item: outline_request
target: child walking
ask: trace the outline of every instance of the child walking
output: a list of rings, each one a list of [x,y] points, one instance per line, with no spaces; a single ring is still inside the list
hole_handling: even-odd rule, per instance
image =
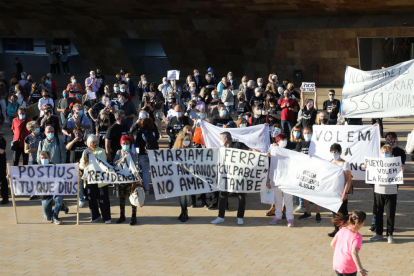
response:
[[[332,220],[335,224],[343,226],[336,234],[331,243],[331,245],[335,250],[333,260],[333,268],[338,276],[356,276],[358,271],[361,276],[367,276],[368,271],[363,268],[358,255],[362,245],[362,236],[358,231],[364,224],[366,217],[365,211],[354,211],[345,215],[340,213]]]

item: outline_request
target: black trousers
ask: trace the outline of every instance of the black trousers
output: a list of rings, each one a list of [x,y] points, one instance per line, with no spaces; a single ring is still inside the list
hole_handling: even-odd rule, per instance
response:
[[[218,201],[219,209],[219,216],[220,218],[224,218],[228,200],[229,192],[221,191],[220,190],[219,203]],[[246,198],[246,194],[244,193],[238,193],[239,203],[237,215],[238,218],[242,218],[244,217],[246,201],[245,198]]]
[[[397,194],[388,195],[384,194],[375,193],[377,207],[376,212],[376,235],[383,235],[383,218],[384,208],[386,213],[387,219],[387,232],[386,230],[387,235],[393,235],[395,219],[396,208],[397,202]]]
[[[70,72],[69,69],[68,62],[62,62],[63,72],[66,73],[66,72],[69,73]]]
[[[8,200],[8,182],[6,176],[7,164],[5,160],[4,161],[0,161],[0,180],[1,196],[3,200]]]
[[[338,211],[338,213],[340,213],[344,215],[348,214],[348,199],[344,200],[346,201],[343,201],[341,206]],[[340,225],[337,225],[335,222],[334,224],[335,230],[339,230]],[[333,217],[334,218],[335,218],[337,213],[333,212],[332,211]]]
[[[51,70],[50,70],[52,74],[56,74],[56,64],[50,64]]]
[[[108,185],[100,188],[98,188],[98,184],[88,184],[87,186],[90,212],[92,220],[96,219],[100,216],[99,209],[101,210],[103,220],[106,221],[111,219],[110,204],[108,189]]]
[[[336,271],[335,271],[337,275],[338,276],[357,276],[357,271],[353,273],[340,273]]]
[[[13,152],[13,165],[16,166],[19,164],[19,160],[21,155],[23,155],[23,165],[28,165],[28,161],[29,157],[28,154],[24,153],[24,147],[20,147],[17,149],[18,150]]]
[[[220,191],[214,191],[216,192],[212,192],[212,205],[217,204],[218,206],[219,200]]]
[[[196,195],[191,195],[191,197],[192,205],[195,206],[196,204]],[[200,197],[203,203],[206,201],[206,194],[200,194]]]

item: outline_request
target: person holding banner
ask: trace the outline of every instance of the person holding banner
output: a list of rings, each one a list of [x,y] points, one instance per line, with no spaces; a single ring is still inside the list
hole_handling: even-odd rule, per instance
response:
[[[115,167],[120,162],[128,155],[130,155],[135,165],[138,164],[136,154],[131,152],[131,148],[132,140],[130,136],[125,135],[121,137],[120,143],[123,149],[118,150],[114,158],[113,163]],[[125,204],[126,194],[130,195],[130,194],[134,189],[134,183],[128,184],[118,184],[119,190],[120,217],[116,223],[119,224],[126,220],[125,215]],[[137,221],[136,218],[137,207],[131,204],[132,208],[132,216],[130,221],[130,225],[135,225]]]
[[[110,203],[108,189],[108,184],[88,184],[87,188],[89,200],[89,206],[90,210],[91,218],[90,222],[97,222],[101,215],[103,220],[106,224],[110,224],[111,220]],[[80,161],[79,162],[79,169],[83,171],[88,166],[89,160],[89,155],[93,154],[102,160],[107,162],[107,156],[103,148],[98,147],[99,142],[99,138],[95,135],[91,134],[87,140],[87,144],[88,148],[83,153]],[[101,214],[99,213],[99,209],[101,210]]]
[[[35,121],[31,121],[26,125],[27,129],[32,133],[26,137],[24,141],[25,141],[25,153],[29,155],[29,165],[39,164],[37,162],[36,154],[37,156],[38,147],[39,143],[45,138],[45,136],[40,130],[38,123]]]
[[[40,153],[43,151],[49,151],[50,161],[55,164],[62,164],[66,163],[66,150],[64,142],[59,138],[54,136],[54,128],[51,126],[47,126],[45,130],[45,132],[46,138],[41,141],[38,146],[37,155],[37,163],[41,165],[41,158]]]
[[[227,132],[222,132],[220,135],[220,146],[225,147],[239,149],[249,151],[260,152],[257,150],[248,148],[244,143],[238,142],[233,142],[232,138],[231,133]],[[219,208],[219,213],[217,218],[210,223],[215,224],[219,224],[224,222],[224,219],[226,208],[228,208],[228,197],[230,193],[225,191],[220,191],[219,194],[218,206]],[[239,199],[239,203],[237,215],[238,220],[236,222],[240,225],[244,224],[243,220],[245,211],[246,199],[246,193],[237,193]],[[213,203],[209,208],[210,209],[214,208],[214,200]]]
[[[335,143],[330,146],[331,159],[332,157],[331,162],[342,166],[344,173],[345,181],[345,185],[344,190],[342,196],[342,204],[337,213],[333,212],[332,211],[334,220],[338,213],[343,214],[348,214],[348,202],[347,195],[352,188],[352,178],[350,164],[341,158],[342,148],[340,144]],[[340,225],[334,222],[334,231],[328,234],[329,237],[334,237],[340,229]]]
[[[385,209],[387,219],[387,229],[386,231],[388,243],[395,243],[393,236],[395,221],[395,216],[397,203],[397,199],[398,185],[394,184],[385,184],[387,185],[374,184],[374,192],[376,209],[375,213],[376,217],[376,235],[370,238],[371,241],[381,241],[384,239],[383,232],[383,214]],[[382,158],[386,158],[393,157],[393,148],[389,145],[385,145],[381,147],[380,153]],[[404,171],[404,165],[401,165],[401,170]],[[386,137],[391,137],[388,132]],[[366,163],[365,166],[366,169]]]
[[[363,227],[366,215],[363,211],[353,211],[352,213],[340,214],[332,220],[334,223],[343,226],[331,242],[331,245],[334,249],[333,264],[333,268],[338,276],[356,276],[358,271],[361,276],[367,276],[368,271],[363,268],[358,254],[361,248],[363,237],[358,231]]]

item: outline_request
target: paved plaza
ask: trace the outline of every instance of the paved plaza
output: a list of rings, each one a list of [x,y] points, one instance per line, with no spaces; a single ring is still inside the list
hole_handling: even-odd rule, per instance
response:
[[[316,223],[314,219],[298,221],[299,214],[295,213],[295,227],[287,228],[285,219],[281,225],[274,226],[268,225],[271,218],[264,215],[269,206],[261,204],[259,194],[248,194],[244,226],[236,223],[237,197],[230,197],[230,211],[226,212],[225,224],[217,225],[209,224],[218,214],[218,210],[208,210],[199,206],[189,209],[189,220],[185,223],[179,222],[180,207],[177,198],[156,201],[153,194],[147,197],[146,205],[137,212],[138,224],[132,227],[128,224],[131,213],[129,202],[126,208],[127,221],[119,225],[115,223],[119,216],[118,198],[111,191],[112,224],[106,226],[103,222],[91,223],[87,203],[80,211],[80,224],[76,226],[76,198],[65,198],[70,210],[69,215],[61,214],[63,225],[54,225],[43,220],[40,200],[29,201],[27,196],[16,198],[19,225],[15,223],[12,203],[0,207],[0,232],[2,236],[0,244],[0,275],[334,275],[332,264],[333,248],[329,246],[331,239],[326,235],[333,230],[330,211],[322,210],[322,223]],[[399,188],[396,220],[395,245],[384,242],[370,242],[369,238],[374,234],[368,231],[371,219],[373,199],[372,189],[361,181],[354,181],[355,191],[350,197],[349,210],[359,209],[367,212],[368,218],[361,232],[364,239],[360,255],[363,266],[369,271],[369,275],[411,275],[414,271],[414,167],[408,154],[405,176],[405,185]],[[405,148],[406,134],[413,129],[412,119],[408,118],[385,119],[385,131],[396,131],[400,138],[400,147]],[[326,88],[319,102],[320,108],[326,96]],[[161,144],[166,148],[167,142],[164,137]],[[6,140],[10,142],[10,135],[7,129]],[[8,160],[12,157],[8,151]]]

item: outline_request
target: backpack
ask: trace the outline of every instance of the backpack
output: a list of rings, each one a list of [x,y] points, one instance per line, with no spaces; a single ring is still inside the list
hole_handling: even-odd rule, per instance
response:
[[[159,149],[159,147],[155,133],[155,131],[144,131],[146,130],[142,131],[142,138],[146,144],[145,147],[146,150],[150,150]]]
[[[223,103],[228,102],[232,102],[233,100],[233,96],[230,90],[226,89],[224,89],[222,93],[221,99]]]

